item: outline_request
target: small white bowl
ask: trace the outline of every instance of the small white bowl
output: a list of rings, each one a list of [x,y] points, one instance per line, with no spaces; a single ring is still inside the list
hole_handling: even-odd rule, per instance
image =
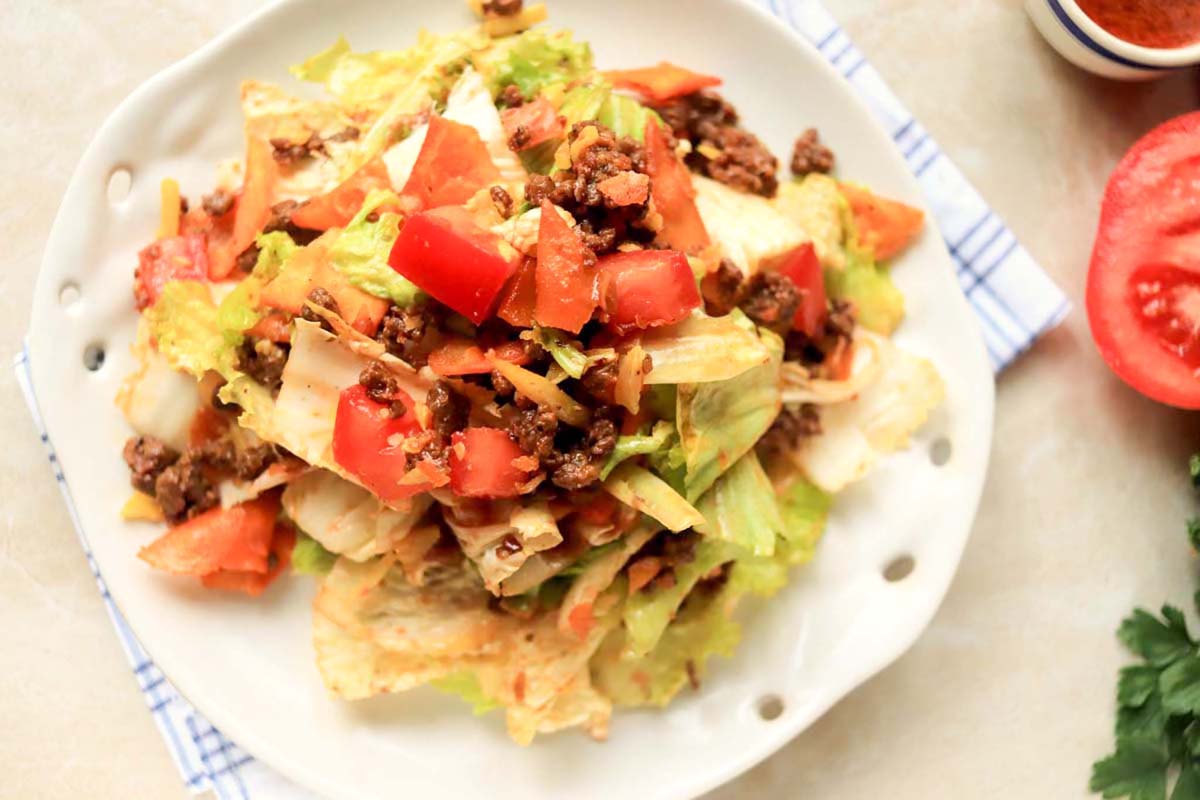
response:
[[[1123,80],[1154,80],[1177,70],[1200,64],[1200,42],[1177,48],[1154,48],[1135,45],[1121,39],[1103,28],[1084,13],[1075,0],[1026,0],[1026,10],[1039,32],[1064,58],[1082,68],[1100,76]]]

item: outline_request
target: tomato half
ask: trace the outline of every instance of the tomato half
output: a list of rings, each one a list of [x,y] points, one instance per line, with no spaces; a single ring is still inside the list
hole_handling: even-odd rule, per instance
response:
[[[476,427],[454,433],[451,438],[450,459],[450,486],[452,491],[460,496],[483,498],[501,498],[517,496],[537,465],[537,461],[522,450],[502,429]]]
[[[535,303],[534,318],[541,325],[578,333],[589,320],[599,301],[597,270],[586,264],[586,249],[581,239],[567,224],[548,200],[544,200],[541,205],[535,277]]]
[[[396,398],[406,406],[407,413],[397,419],[391,416],[387,406],[368,397],[366,388],[357,384],[341,392],[335,418],[332,446],[335,461],[385,501],[399,500],[432,488],[426,481],[408,479],[407,455],[402,448],[402,440],[420,430],[412,398],[400,389]]]
[[[605,302],[609,325],[621,333],[679,322],[702,303],[694,275],[685,256],[680,252],[663,250],[648,250],[617,253],[603,257],[598,264],[599,271],[605,276],[607,284]]]
[[[1200,192],[1200,111],[1179,117],[1153,130],[1134,145],[1117,166],[1106,189],[1087,281],[1087,310],[1093,337],[1106,363],[1125,382],[1148,397],[1181,408],[1200,409]]]

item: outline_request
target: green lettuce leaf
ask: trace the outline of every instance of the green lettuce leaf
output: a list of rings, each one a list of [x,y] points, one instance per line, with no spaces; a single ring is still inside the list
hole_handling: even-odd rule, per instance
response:
[[[543,346],[559,366],[571,377],[577,379],[581,378],[588,365],[588,358],[582,351],[568,343],[566,336],[559,331],[540,327],[535,329],[535,334],[538,338],[538,342]]]
[[[460,671],[431,681],[431,685],[440,691],[458,696],[472,707],[473,715],[481,716],[493,710],[500,708],[504,705],[485,694],[475,673],[470,671]]]
[[[596,118],[599,122],[612,129],[617,136],[629,136],[640,142],[644,141],[645,126],[649,119],[661,119],[657,113],[643,105],[635,99],[626,95],[610,94],[600,107]]]
[[[782,533],[777,541],[774,554],[766,557],[746,554],[736,560],[730,572],[729,585],[734,592],[770,597],[786,585],[791,567],[809,561],[814,556],[816,545],[822,535],[832,497],[803,479],[798,479],[777,495],[777,507],[782,519]]]
[[[781,408],[780,370],[783,356],[783,342],[777,335],[762,329],[759,335],[770,355],[767,362],[725,381],[682,385],[678,386],[676,423],[686,464],[685,496],[693,502],[708,490],[725,469],[746,454],[769,428]]]
[[[593,66],[591,49],[587,42],[576,42],[569,31],[549,31],[542,29],[532,29],[508,40],[501,40],[493,52],[477,59],[477,65],[495,96],[507,85],[516,85],[525,97],[533,97],[552,84],[567,83],[580,79],[592,71]]]
[[[588,120],[596,119],[606,101],[611,97],[612,86],[604,82],[598,81],[574,87],[565,94],[559,110],[560,116],[566,117],[566,125],[568,129],[576,123]]]
[[[708,657],[716,655],[731,657],[740,637],[740,628],[729,616],[734,597],[732,592],[727,590],[707,596],[691,596],[675,619],[663,633],[656,647],[643,657],[629,657],[626,653],[626,634],[620,627],[610,634],[591,661],[592,678],[597,688],[619,705],[630,707],[649,705],[663,707],[689,682],[703,677]]]
[[[670,530],[680,532],[703,522],[701,514],[667,483],[650,471],[631,463],[625,463],[615,469],[602,486],[605,491],[632,508],[649,516]]]
[[[705,537],[696,544],[692,560],[676,566],[674,571],[675,583],[667,588],[646,588],[629,597],[623,609],[623,619],[627,638],[624,649],[625,657],[642,657],[654,650],[683,602],[699,580],[715,568],[732,560],[738,553],[736,548],[725,542]]]
[[[222,334],[217,317],[217,307],[213,304],[207,284],[195,281],[171,281],[165,285],[159,299],[143,313],[158,349],[174,368],[183,370],[198,378],[211,369],[228,376],[234,372],[235,353]]]
[[[777,538],[785,535],[784,523],[774,489],[752,449],[743,456],[716,481],[712,489],[705,493],[697,508],[705,516],[705,522],[696,526],[697,533],[730,542],[755,556],[769,557],[775,554]]]
[[[601,480],[606,479],[619,464],[628,459],[638,455],[649,455],[669,448],[675,433],[674,427],[670,422],[658,421],[649,434],[626,435],[618,437],[616,445],[608,460],[601,470]]]
[[[893,282],[888,270],[878,265],[870,254],[852,247],[847,249],[844,269],[825,269],[826,288],[830,298],[847,300],[853,303],[856,309],[858,322],[869,330],[890,337],[904,317],[904,297]]]
[[[330,247],[328,252],[331,265],[355,286],[370,294],[390,300],[399,305],[412,306],[421,294],[418,288],[389,265],[388,258],[399,232],[399,216],[394,213],[383,213],[373,222],[367,218],[383,204],[396,196],[390,191],[376,189],[369,193],[359,211]]]
[[[256,244],[259,248],[259,254],[252,272],[237,285],[221,302],[217,309],[217,323],[228,344],[233,347],[240,346],[244,339],[244,331],[256,324],[263,315],[259,301],[262,288],[279,274],[282,268],[299,248],[286,232],[278,231],[256,236]]]
[[[319,542],[302,532],[298,532],[296,542],[291,555],[291,563],[293,572],[305,575],[323,576],[331,570],[338,557],[324,548]]]

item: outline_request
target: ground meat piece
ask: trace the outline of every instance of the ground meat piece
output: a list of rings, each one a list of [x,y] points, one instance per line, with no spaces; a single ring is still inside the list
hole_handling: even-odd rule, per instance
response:
[[[248,273],[252,271],[257,262],[260,250],[257,244],[250,244],[235,260],[235,268],[241,272]]]
[[[493,203],[499,214],[506,219],[511,216],[514,208],[514,201],[510,194],[501,186],[495,185],[490,188],[489,193]]]
[[[495,16],[512,16],[518,14],[522,10],[523,0],[484,0],[482,7],[485,14]]]
[[[263,229],[263,233],[279,232],[286,232],[298,245],[307,245],[321,235],[321,231],[298,227],[292,223],[292,214],[298,209],[300,204],[294,200],[286,200],[271,207],[271,215]]]
[[[802,176],[812,173],[828,173],[833,169],[835,162],[835,157],[832,151],[820,142],[818,131],[814,128],[809,128],[796,140],[793,150],[790,166],[792,173],[797,176]]]
[[[272,463],[277,460],[277,455],[273,446],[265,443],[236,452],[233,464],[233,472],[239,480],[250,481],[257,477]]]
[[[527,453],[544,462],[555,453],[554,441],[558,428],[558,421],[554,411],[548,408],[530,404],[529,407],[521,409],[509,427],[509,436]]]
[[[361,133],[359,128],[353,126],[349,126],[341,131],[326,138],[326,142],[342,143],[357,140]]]
[[[743,273],[730,259],[723,258],[715,271],[706,275],[701,282],[701,289],[706,311],[711,316],[722,316],[731,312],[737,305],[743,289]]]
[[[124,447],[123,456],[131,472],[131,483],[136,490],[153,495],[155,482],[162,471],[177,461],[181,454],[156,437],[150,436],[136,436],[129,438]]]
[[[738,125],[739,118],[736,109],[717,92],[710,90],[700,91],[671,100],[655,108],[677,138],[690,140],[713,139],[720,128]]]
[[[507,140],[507,145],[509,149],[515,152],[519,152],[529,143],[532,138],[532,134],[525,125],[518,124]]]
[[[219,492],[215,481],[209,476],[204,459],[194,457],[188,452],[174,464],[162,471],[155,482],[154,495],[166,519],[172,524],[176,524],[217,505],[219,501]]]
[[[307,301],[340,316],[340,309],[336,300],[327,290],[321,287],[316,287],[307,295]],[[301,311],[301,318],[307,321],[319,324],[327,332],[334,333],[333,329],[329,322],[320,315],[311,309],[306,304]]]
[[[399,418],[405,415],[408,409],[404,402],[399,399],[402,391],[396,378],[379,360],[371,362],[360,374],[359,382],[367,391],[367,396],[372,400],[379,403],[388,405],[392,418]]]
[[[825,361],[828,355],[848,345],[852,339],[856,321],[853,305],[847,301],[840,299],[830,301],[830,307],[821,331],[816,337],[810,337],[801,332],[795,331],[789,333],[785,340],[784,360],[797,362],[810,366],[820,365]]]
[[[235,198],[232,194],[222,189],[218,189],[212,193],[202,197],[202,207],[206,214],[212,217],[219,217],[223,216],[231,210],[233,206]]]
[[[499,95],[498,100],[503,106],[511,108],[519,107],[525,103],[525,98],[519,87],[514,84],[507,84],[501,91]]]
[[[848,339],[852,338],[856,322],[856,316],[854,307],[850,302],[842,299],[834,299],[830,305],[830,309],[825,321],[825,336]]]
[[[426,462],[432,465],[441,472],[449,472],[449,449],[448,442],[433,432],[425,432],[428,439],[417,452],[409,455],[406,460],[407,468],[412,470],[418,462]]]
[[[609,419],[600,418],[593,421],[585,441],[580,445],[563,455],[560,462],[554,469],[551,475],[551,482],[558,487],[571,491],[576,491],[587,487],[599,480],[601,468],[615,448],[617,437],[616,425]]]
[[[431,301],[407,309],[397,305],[391,306],[385,314],[376,337],[391,354],[418,368],[426,364],[429,350],[427,336],[436,330],[442,315],[441,307]]]
[[[284,138],[272,138],[270,142],[273,150],[272,155],[277,163],[290,166],[315,155],[326,153],[324,142],[317,132],[312,132],[304,142],[296,143]]]
[[[452,434],[467,427],[470,410],[470,401],[456,392],[448,382],[440,379],[428,392],[426,402],[431,412],[433,429],[443,437],[448,439]]]
[[[495,549],[495,553],[498,558],[502,560],[510,556],[521,552],[522,548],[520,541],[516,536],[509,534],[504,537]]]
[[[804,404],[795,410],[787,408],[782,409],[771,426],[756,445],[757,452],[765,459],[777,454],[794,450],[802,439],[821,434],[821,427],[819,415],[816,405]]]
[[[610,404],[614,403],[615,388],[619,371],[619,362],[615,359],[595,363],[584,372],[580,380],[583,390],[601,403]]]
[[[587,452],[594,458],[602,462],[610,456],[615,448],[618,436],[616,425],[611,419],[605,418],[594,419],[589,431],[586,443]]]
[[[515,391],[515,386],[503,375],[497,371],[493,370],[490,376],[492,387],[498,398],[506,398],[512,396]]]
[[[771,197],[776,193],[778,186],[777,171],[779,162],[766,146],[753,134],[740,128],[728,127],[720,130],[712,143],[720,150],[720,154],[711,159],[698,149],[688,156],[689,163],[698,165],[702,172],[715,180],[746,192]]]
[[[278,392],[281,384],[282,374],[287,360],[289,348],[285,345],[275,343],[265,338],[247,337],[238,350],[237,368],[270,390],[273,394]]]
[[[755,275],[748,283],[744,297],[739,305],[749,318],[759,325],[766,327],[782,334],[790,330],[792,323],[801,301],[801,296],[794,283],[787,277],[777,273],[762,272]]]

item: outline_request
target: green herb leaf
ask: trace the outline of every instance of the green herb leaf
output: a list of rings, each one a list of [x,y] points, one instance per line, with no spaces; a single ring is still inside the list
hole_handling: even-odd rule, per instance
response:
[[[1137,708],[1143,706],[1153,693],[1157,690],[1160,672],[1157,668],[1147,665],[1137,665],[1123,668],[1119,674],[1117,693],[1118,705],[1123,708]]]
[[[1191,456],[1189,460],[1189,471],[1193,487],[1200,488],[1200,453],[1196,453]]]
[[[1167,715],[1163,708],[1161,694],[1156,688],[1140,707],[1123,707],[1118,709],[1115,725],[1115,734],[1118,739],[1137,737],[1160,738],[1164,735],[1167,721]]]
[[[1183,765],[1176,784],[1170,796],[1171,800],[1200,800],[1200,771],[1195,764],[1190,762]]]
[[[1118,631],[1118,638],[1133,652],[1140,655],[1154,666],[1165,666],[1190,653],[1193,645],[1180,611],[1169,606],[1163,606],[1164,623],[1143,609],[1137,609],[1123,621]]]
[[[1187,530],[1189,541],[1194,551],[1200,553],[1200,518],[1193,517],[1187,520]]]
[[[1142,737],[1119,740],[1115,753],[1093,765],[1089,787],[1092,791],[1101,793],[1106,798],[1128,797],[1132,800],[1166,800],[1166,770],[1168,763],[1167,755],[1160,741]]]
[[[1162,672],[1159,682],[1159,686],[1163,696],[1163,706],[1168,713],[1174,715],[1188,714],[1193,715],[1200,713],[1200,657],[1192,655],[1174,663]]]

